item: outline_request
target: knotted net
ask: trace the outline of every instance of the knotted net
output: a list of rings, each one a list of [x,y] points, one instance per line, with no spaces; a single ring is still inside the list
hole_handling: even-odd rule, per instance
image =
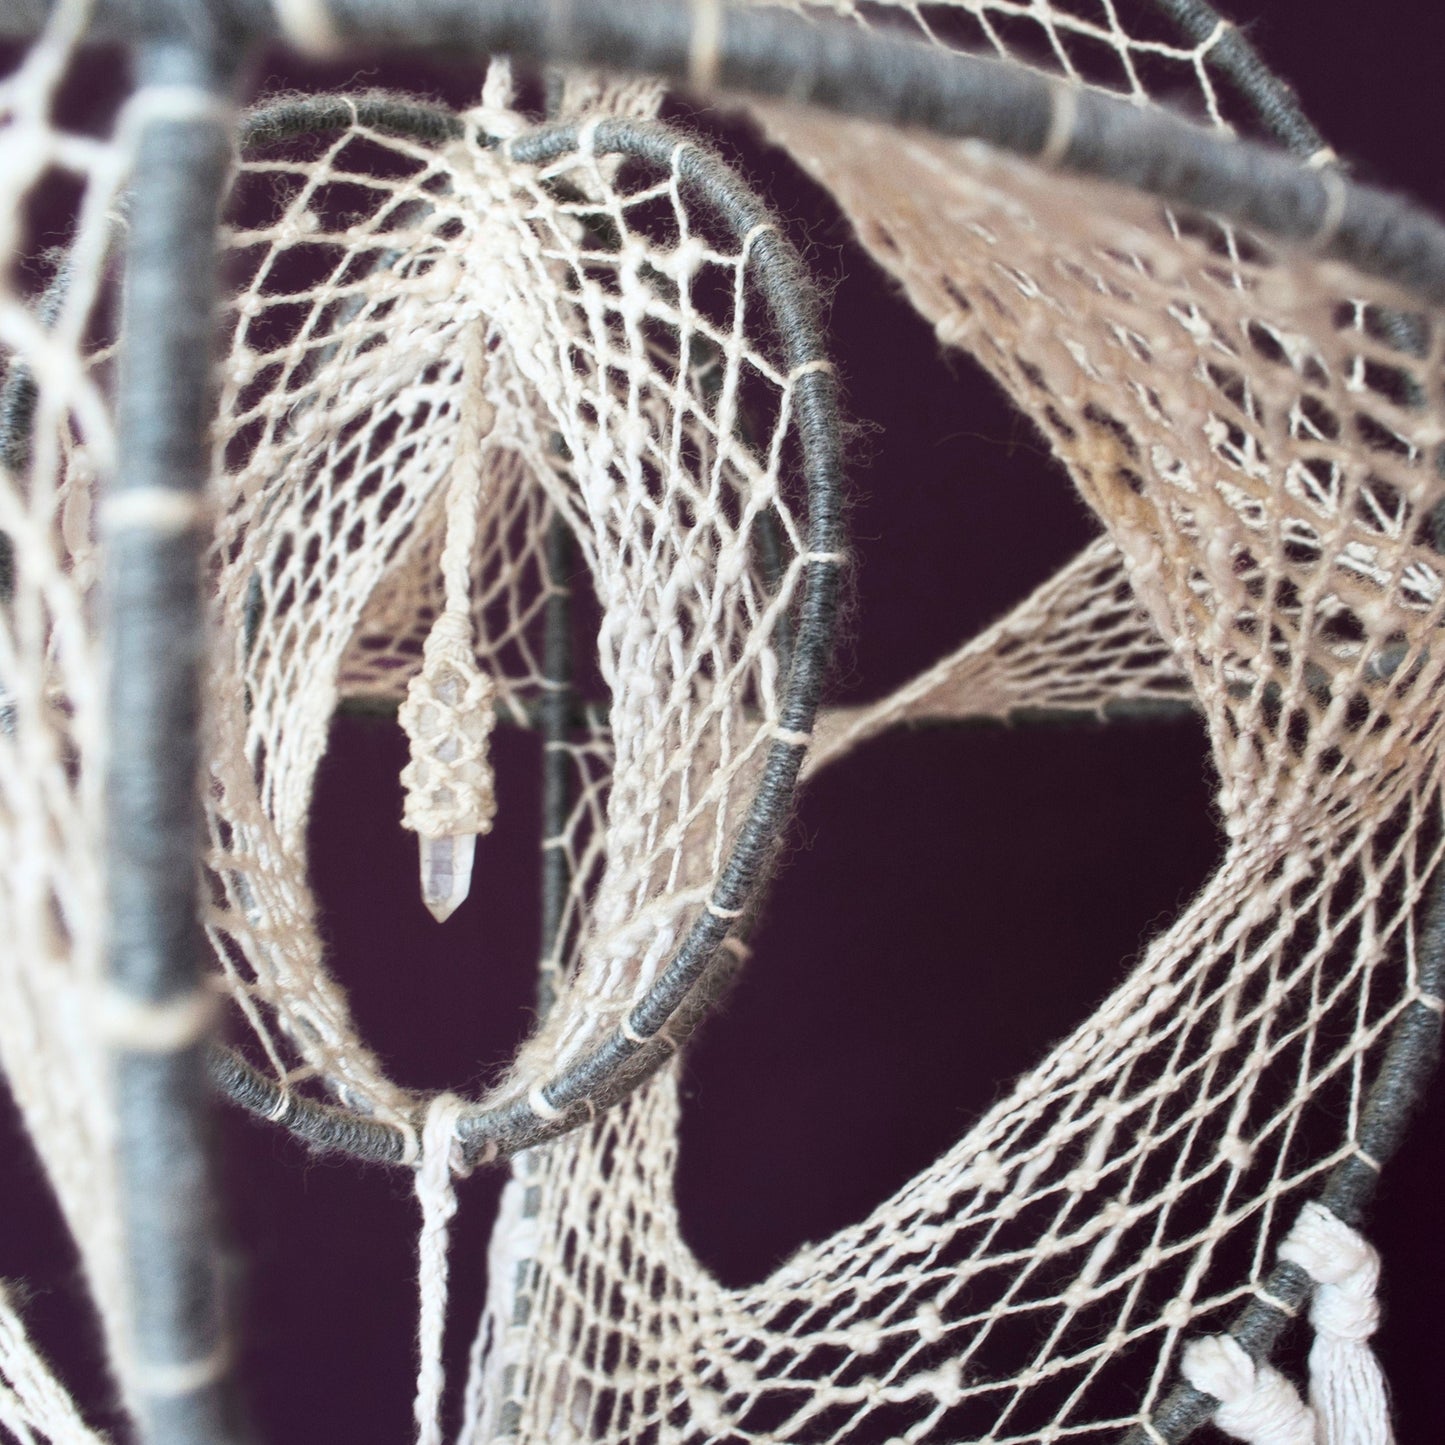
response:
[[[529,142],[539,161],[520,160],[519,117],[483,112],[442,148],[394,135],[403,109],[383,99],[340,114],[321,151],[244,161],[238,207],[254,182],[281,216],[230,237],[245,269],[220,404],[217,470],[229,472],[216,616],[234,637],[215,695],[250,697],[250,711],[221,721],[216,753],[250,765],[218,776],[217,866],[230,906],[216,925],[240,995],[270,1012],[303,1059],[300,1076],[345,1081],[348,1100],[381,1117],[401,1104],[349,1027],[340,992],[328,986],[305,883],[304,837],[314,774],[338,697],[387,699],[416,673],[415,629],[439,627],[442,542],[458,466],[481,495],[464,627],[502,715],[523,723],[546,702],[543,625],[548,597],[566,585],[547,562],[548,532],[564,527],[596,589],[603,719],[563,746],[579,787],[567,831],[546,844],[568,851],[573,882],[551,969],[563,994],[499,1100],[533,1097],[540,1115],[561,1112],[536,1092],[624,1020],[678,949],[698,914],[731,922],[743,884],[724,874],[764,773],[778,790],[805,737],[809,703],[785,677],[780,648],[811,647],[803,574],[837,570],[825,515],[808,529],[794,411],[830,383],[801,294],[777,296],[791,266],[764,211],[718,190],[711,201],[689,142],[659,129],[605,118],[541,133]],[[485,396],[486,433],[466,436],[467,386]],[[257,133],[310,123],[302,107],[256,118]],[[343,195],[360,193],[360,219],[330,230]],[[491,122],[515,134],[510,146],[485,129]],[[276,937],[281,919],[295,919],[296,937]],[[815,575],[811,607],[826,607]]]
[[[1421,940],[1427,885],[1439,861],[1437,673],[1427,640],[1440,615],[1439,560],[1433,525],[1439,421],[1424,402],[1439,342],[1437,321],[1358,276],[1158,208],[962,148],[951,157],[949,190],[926,145],[874,169],[855,135],[848,182],[934,198],[899,251],[948,260],[957,313],[983,313],[974,330],[1110,529],[1129,580],[1203,709],[1221,782],[1218,806],[1231,846],[1211,882],[1111,998],[942,1158],[861,1223],[798,1255],[759,1287],[730,1294],[700,1276],[678,1239],[670,1192],[677,1104],[671,1079],[655,1084],[594,1131],[527,1158],[513,1187],[517,1225],[494,1245],[490,1355],[475,1398],[511,1403],[516,1419],[484,1412],[478,1440],[513,1423],[524,1438],[1052,1440],[1110,1438],[1150,1418],[1170,1394],[1180,1346],[1278,1298],[1274,1250],[1304,1199],[1376,1171],[1370,1092],[1394,1029],[1439,1012],[1436,948]],[[1034,632],[1026,645],[1088,659],[1089,608],[1117,601],[1118,577],[1098,555],[1070,574],[1088,599],[1054,634]],[[1392,341],[1389,320],[1407,304],[1420,327],[1408,352]],[[1124,648],[1085,676],[1136,683]],[[1063,690],[1063,668],[1038,688]]]
[[[1111,997],[926,1170],[871,1214],[746,1290],[720,1287],[681,1242],[672,1194],[678,1103],[672,1064],[642,1082],[742,953],[760,878],[809,735],[840,543],[828,471],[831,385],[803,274],[764,209],[694,141],[648,121],[659,92],[578,84],[554,125],[530,124],[498,83],[461,118],[386,96],[279,102],[249,120],[224,234],[231,265],[214,440],[206,920],[236,1052],[222,1077],[245,1101],[313,1138],[341,1104],[387,1158],[414,1158],[420,1102],[388,1079],[349,1019],[340,967],[325,957],[306,880],[305,829],[328,719],[339,703],[400,704],[440,624],[465,644],[503,722],[543,726],[565,783],[544,981],[547,1016],[465,1138],[476,1158],[517,1149],[493,1241],[460,1438],[635,1441],[1179,1439],[1212,1409],[1178,1374],[1188,1341],[1228,1331],[1264,1355],[1309,1288],[1277,1249],[1310,1199],[1352,1222],[1365,1202],[1438,1025],[1440,940],[1429,892],[1439,864],[1441,288],[1366,248],[1330,254],[1356,203],[1343,181],[1326,183],[1316,224],[1280,236],[1241,185],[1205,210],[1069,165],[1073,101],[1059,100],[1039,155],[769,105],[765,128],[825,185],[945,344],[969,349],[1049,439],[1106,535],[1000,623],[877,706],[822,714],[807,769],[900,720],[1193,703],[1207,726],[1228,849],[1214,877]],[[97,768],[106,740],[96,692],[94,487],[114,464],[107,388],[114,358],[97,311],[127,148],[53,133],[45,105],[70,43],[58,29],[10,83],[11,212],[46,166],[81,171],[87,204],[45,324],[14,295],[0,316],[13,363],[4,514],[15,570],[0,645],[6,695],[4,912],[23,947],[1,977],[0,1052],[107,1312],[118,1318],[112,1115],[95,1039],[124,1028],[101,1011]],[[1253,92],[1214,65],[1231,36],[1191,5],[1162,5],[1134,35],[1109,5],[994,3],[849,9],[848,14],[1023,61],[1139,102],[1192,76],[1195,113],[1221,131]],[[562,684],[548,613],[570,575],[567,548],[580,556],[596,606],[597,686]],[[1305,125],[1274,116],[1275,135],[1327,162]],[[58,1431],[14,1393],[14,1430]],[[539,1143],[636,1084],[595,1122]]]

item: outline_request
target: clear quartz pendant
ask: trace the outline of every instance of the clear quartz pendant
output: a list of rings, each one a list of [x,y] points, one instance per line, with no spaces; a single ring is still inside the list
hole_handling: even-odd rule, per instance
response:
[[[469,895],[475,848],[476,834],[465,833],[437,837],[419,836],[421,890],[423,902],[438,922],[444,922]],[[455,675],[447,674],[437,683],[438,698],[449,707],[455,707],[462,695],[463,683]],[[436,759],[442,763],[454,762],[460,750],[455,737],[449,737],[440,742],[435,749]]]
[[[421,895],[427,908],[438,922],[444,922],[466,898],[469,893],[477,835],[470,833],[435,838],[419,835]]]

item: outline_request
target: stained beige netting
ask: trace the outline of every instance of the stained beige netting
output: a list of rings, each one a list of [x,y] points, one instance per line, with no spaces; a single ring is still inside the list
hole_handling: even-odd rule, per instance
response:
[[[1133,583],[1204,708],[1222,784],[1218,801],[1233,845],[1214,879],[1118,992],[935,1165],[857,1226],[799,1255],[759,1288],[730,1294],[702,1279],[679,1240],[670,1200],[676,1094],[663,1079],[595,1131],[530,1158],[515,1185],[521,1249],[504,1268],[494,1244],[490,1401],[513,1379],[522,1437],[844,1439],[857,1430],[912,1439],[1100,1439],[1145,1417],[1168,1391],[1181,1342],[1220,1329],[1261,1289],[1282,1233],[1335,1165],[1355,1156],[1364,1091],[1391,1025],[1418,997],[1418,908],[1438,855],[1438,664],[1425,643],[1440,618],[1439,556],[1431,527],[1440,418],[1425,404],[1441,340],[1432,316],[1422,357],[1402,354],[1370,322],[1400,301],[1335,267],[1227,240],[1209,225],[1170,219],[1148,204],[961,148],[945,205],[949,248],[918,237],[918,250],[959,258],[961,235],[975,237],[974,271],[951,265],[1014,374],[1032,378],[1021,395],[1116,538]],[[515,1291],[521,1257],[535,1262],[523,1302]]]
[[[1278,1250],[1309,1199],[1347,1200],[1383,1127],[1372,1088],[1403,1024],[1441,1006],[1423,937],[1427,888],[1439,862],[1440,482],[1442,321],[1436,308],[1357,269],[1127,190],[963,143],[770,105],[765,129],[825,185],[945,344],[970,350],[1049,439],[1106,535],[1001,622],[878,705],[823,714],[807,767],[816,769],[895,721],[1194,702],[1206,721],[1229,848],[1215,876],[1112,996],[925,1171],[864,1219],[742,1291],[720,1287],[681,1242],[673,1200],[678,1099],[671,1065],[595,1123],[517,1156],[496,1227],[464,1411],[463,1440],[1105,1440],[1175,1410],[1185,1346],[1279,1311]],[[812,553],[795,413],[804,369],[788,364],[786,326],[760,294],[756,256],[771,228],[688,191],[686,139],[624,153],[596,142],[605,115],[648,116],[661,92],[573,83],[573,140],[535,156],[498,70],[476,111],[430,136],[345,104],[298,139],[262,125],[240,161],[223,238],[230,264],[214,450],[206,919],[231,1036],[278,1093],[340,1102],[416,1142],[417,1109],[358,1035],[317,925],[304,847],[314,779],[335,707],[401,703],[441,627],[488,686],[502,723],[536,726],[552,688],[545,637],[561,538],[578,551],[595,598],[598,685],[563,738],[574,798],[552,850],[571,878],[543,968],[555,1004],[492,1101],[549,1110],[541,1085],[621,1030],[715,897],[772,748],[805,742],[787,723],[785,689]],[[133,116],[103,143],[54,129],[49,105],[71,41],[57,28],[0,91],[0,205],[16,255],[26,196],[50,169],[80,176],[86,198],[56,316],[43,326],[15,271],[0,299],[0,340],[37,382],[34,421],[11,433],[0,513],[14,556],[14,593],[0,613],[6,732],[0,740],[0,913],[17,947],[0,974],[0,1058],[78,1240],[126,1380],[108,1092],[98,1042],[132,1025],[101,1010],[100,861],[96,486],[113,466],[107,260]],[[1174,40],[1158,15],[1134,35],[1111,3],[838,7],[865,23],[997,52],[1142,102],[1163,86],[1218,129],[1235,117],[1209,63],[1225,32]],[[0,1320],[0,1421],[20,1440],[85,1438],[6,1309]],[[481,766],[482,728],[431,763]],[[437,682],[436,716],[466,695],[467,676]]]

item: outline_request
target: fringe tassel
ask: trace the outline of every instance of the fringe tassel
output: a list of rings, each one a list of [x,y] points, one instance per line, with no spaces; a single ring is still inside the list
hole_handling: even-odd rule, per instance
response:
[[[1311,1402],[1320,1422],[1320,1445],[1394,1445],[1383,1372],[1368,1342],[1380,1322],[1377,1290],[1380,1267],[1378,1254],[1362,1236],[1322,1205],[1313,1200],[1305,1205],[1295,1226],[1280,1248],[1280,1258],[1300,1266],[1316,1283],[1309,1317],[1316,1333],[1309,1360]]]
[[[1317,1418],[1288,1380],[1269,1365],[1257,1365],[1234,1337],[1227,1334],[1198,1338],[1185,1347],[1181,1360],[1181,1373],[1192,1386],[1220,1402],[1213,1421],[1222,1431],[1250,1445],[1318,1445]]]

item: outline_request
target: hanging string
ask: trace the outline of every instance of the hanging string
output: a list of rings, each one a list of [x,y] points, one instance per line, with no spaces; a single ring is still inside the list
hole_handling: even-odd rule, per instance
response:
[[[469,893],[476,835],[490,832],[496,809],[489,741],[494,723],[495,684],[477,665],[470,605],[472,557],[477,537],[488,439],[496,414],[481,390],[485,363],[485,329],[477,324],[469,334],[462,375],[457,449],[446,496],[446,531],[441,563],[445,603],[424,644],[422,669],[413,678],[397,716],[410,741],[410,759],[400,777],[405,792],[403,826],[419,834],[422,899],[438,921],[444,921]]]
[[[1368,1342],[1378,1326],[1380,1315],[1377,1294],[1380,1267],[1379,1256],[1366,1240],[1322,1204],[1312,1201],[1305,1205],[1294,1227],[1280,1248],[1280,1258],[1300,1266],[1316,1283],[1309,1316],[1316,1333],[1309,1360],[1311,1402],[1320,1424],[1320,1445],[1394,1445],[1382,1368]]]
[[[1251,1445],[1318,1445],[1316,1416],[1285,1377],[1268,1365],[1257,1365],[1234,1337],[1226,1334],[1195,1339],[1182,1351],[1181,1372],[1190,1385],[1221,1402],[1212,1419],[1221,1431]]]
[[[416,1192],[422,1212],[418,1248],[418,1336],[419,1362],[414,1409],[418,1445],[441,1445],[441,1402],[444,1385],[443,1343],[448,1292],[448,1228],[457,1208],[453,1174],[463,1172],[463,1158],[455,1124],[467,1105],[456,1095],[446,1093],[436,1096],[429,1105],[422,1134],[421,1155],[416,1177]]]

